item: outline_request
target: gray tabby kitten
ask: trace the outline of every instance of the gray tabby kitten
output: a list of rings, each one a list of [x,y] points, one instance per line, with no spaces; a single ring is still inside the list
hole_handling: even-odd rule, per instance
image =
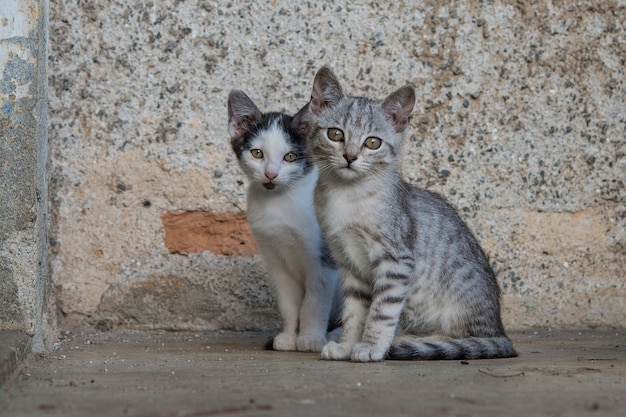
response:
[[[249,182],[247,201],[247,215],[250,226],[267,266],[268,272],[277,292],[279,307],[283,321],[283,331],[273,339],[273,349],[278,350],[320,351],[327,342],[327,332],[329,325],[338,324],[342,300],[339,283],[339,274],[333,263],[317,222],[313,206],[313,191],[319,174],[307,153],[305,138],[302,134],[307,125],[303,117],[308,111],[307,106],[294,117],[280,113],[263,114],[246,94],[238,90],[231,90],[228,99],[229,132],[231,139],[231,144],[239,163]],[[336,339],[340,333],[340,328],[329,336]]]
[[[450,205],[437,194],[411,186],[399,176],[398,167],[400,146],[415,102],[414,88],[408,85],[398,89],[381,102],[345,95],[337,79],[330,69],[322,67],[315,77],[310,106],[312,122],[309,146],[320,172],[314,196],[315,208],[323,234],[340,269],[344,289],[343,334],[339,343],[329,342],[322,350],[322,358],[335,360],[378,361],[385,359],[469,359],[513,357],[516,353],[504,330],[500,315],[499,288],[487,258],[472,233]]]

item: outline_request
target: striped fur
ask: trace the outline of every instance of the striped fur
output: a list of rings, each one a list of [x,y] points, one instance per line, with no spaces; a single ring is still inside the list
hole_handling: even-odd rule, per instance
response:
[[[499,286],[487,258],[474,236],[452,207],[437,194],[417,188],[403,181],[398,172],[399,151],[415,100],[414,87],[406,86],[398,89],[381,102],[345,95],[334,74],[325,66],[316,74],[310,106],[310,124],[309,147],[319,171],[314,201],[317,216],[325,239],[340,270],[344,289],[343,334],[339,343],[328,343],[322,351],[323,358],[336,360],[375,361],[386,359],[465,359],[510,357],[517,355],[504,330],[500,316]]]
[[[276,289],[279,307],[283,321],[282,332],[272,340],[272,349],[279,350],[320,351],[328,339],[332,339],[336,333],[326,334],[330,327],[337,326],[341,301],[339,274],[330,255],[327,244],[323,239],[313,208],[313,192],[317,178],[317,170],[308,155],[305,138],[302,134],[306,108],[293,117],[282,113],[262,113],[244,92],[232,90],[228,99],[229,132],[231,137],[231,145],[241,168],[248,180],[247,215],[250,226],[265,261],[270,279]]]
[[[387,354],[387,359],[406,360],[458,360],[481,359],[488,359],[504,357],[513,357],[517,355],[508,337],[504,336],[496,337],[473,337],[462,339],[440,338],[424,338],[414,337],[412,340],[396,341],[392,344]]]

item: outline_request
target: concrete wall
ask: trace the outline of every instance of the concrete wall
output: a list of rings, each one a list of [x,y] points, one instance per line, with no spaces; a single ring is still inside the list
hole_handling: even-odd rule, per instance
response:
[[[323,63],[332,66],[350,93],[380,98],[409,81],[417,85],[418,99],[405,149],[404,176],[414,184],[441,192],[459,209],[490,255],[503,289],[505,323],[510,327],[623,327],[626,322],[626,111],[624,77],[626,53],[625,0],[559,2],[477,1],[370,2],[211,1],[111,1],[106,4],[57,0],[51,4],[50,90],[53,224],[53,280],[66,329],[123,326],[141,329],[272,329],[278,325],[272,294],[259,255],[222,246],[179,244],[196,238],[215,224],[238,220],[245,205],[245,183],[227,143],[226,98],[231,87],[243,88],[263,109],[295,111],[307,102],[315,72]],[[215,238],[253,248],[245,224],[234,231],[216,232]],[[176,234],[179,245],[170,244]]]
[[[3,0],[0,12],[0,233],[0,330],[21,331],[33,336],[33,347],[35,351],[44,351],[55,336],[56,322],[47,258],[48,250],[49,202],[48,198],[47,87],[46,72],[48,20],[48,2],[44,0]]]

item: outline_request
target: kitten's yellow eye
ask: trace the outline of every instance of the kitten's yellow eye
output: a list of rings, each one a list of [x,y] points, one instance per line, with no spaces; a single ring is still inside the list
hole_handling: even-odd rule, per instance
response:
[[[296,153],[290,152],[286,154],[285,153],[284,159],[285,161],[290,162],[294,162],[298,157],[298,155]]]
[[[254,158],[259,159],[263,158],[263,154],[262,150],[258,149],[251,149],[251,153]]]
[[[327,134],[328,138],[333,141],[340,141],[344,140],[344,133],[342,130],[335,128],[329,128]]]
[[[368,137],[365,141],[364,145],[369,149],[374,150],[379,149],[382,144],[382,140],[378,138],[374,137]]]

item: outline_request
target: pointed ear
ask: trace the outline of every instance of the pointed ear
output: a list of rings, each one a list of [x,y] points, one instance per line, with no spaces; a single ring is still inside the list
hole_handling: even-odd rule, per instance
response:
[[[228,116],[229,120],[228,124],[228,128],[231,139],[239,138],[244,135],[244,133],[251,129],[254,124],[262,119],[262,114],[255,104],[252,101],[245,93],[239,90],[232,89],[228,97]]]
[[[343,91],[338,80],[330,68],[324,65],[317,73],[314,80],[311,101],[311,110],[313,114],[318,115],[327,107],[332,107],[338,103],[344,96]]]
[[[295,129],[303,138],[307,139],[311,132],[311,128],[312,124],[311,122],[310,103],[307,103],[295,116],[294,114],[291,124],[293,129]]]
[[[415,92],[414,87],[410,85],[406,85],[393,92],[383,101],[382,106],[387,115],[393,123],[394,128],[397,133],[403,132],[409,124],[411,113],[415,104]]]

